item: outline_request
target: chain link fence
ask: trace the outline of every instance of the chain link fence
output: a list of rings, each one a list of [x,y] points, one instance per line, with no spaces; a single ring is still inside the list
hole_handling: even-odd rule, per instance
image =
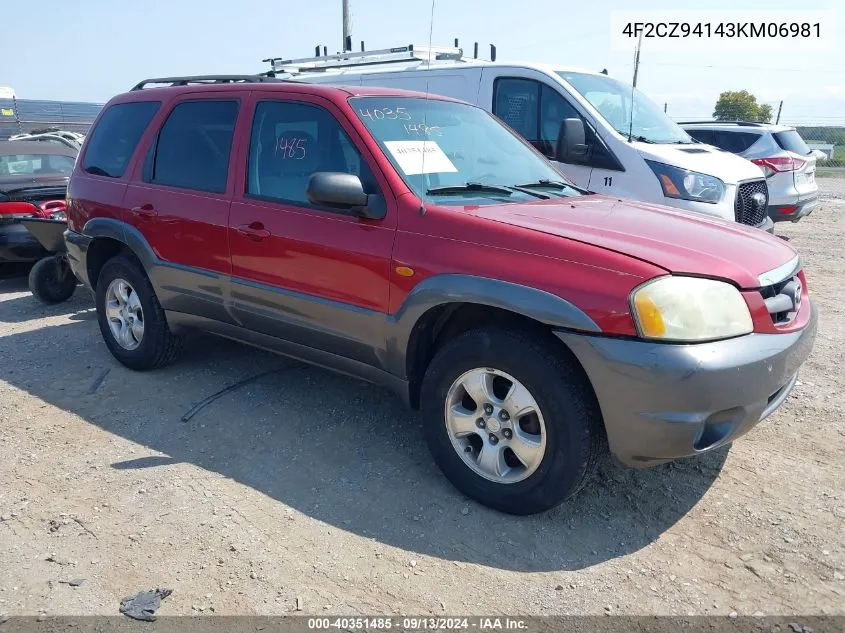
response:
[[[51,129],[58,129],[85,134],[104,104],[22,99],[0,99],[0,140],[6,140],[13,135]]]

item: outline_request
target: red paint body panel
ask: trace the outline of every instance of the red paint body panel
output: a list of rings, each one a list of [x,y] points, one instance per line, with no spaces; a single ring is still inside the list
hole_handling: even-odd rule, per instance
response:
[[[474,211],[477,215],[494,221],[544,232],[626,254],[657,265],[672,273],[698,275],[731,280],[741,288],[756,288],[758,276],[781,265],[795,256],[795,250],[786,242],[751,227],[659,206],[595,195],[568,201],[553,200],[521,205],[506,205],[486,206]]]

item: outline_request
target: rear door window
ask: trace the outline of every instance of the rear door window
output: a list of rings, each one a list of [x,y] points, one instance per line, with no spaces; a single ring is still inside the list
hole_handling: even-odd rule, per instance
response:
[[[715,141],[714,132],[710,130],[694,129],[684,129],[694,139],[706,144],[718,146]]]
[[[134,102],[112,105],[103,115],[90,135],[82,164],[84,170],[91,174],[116,178],[122,177],[143,133],[160,106],[160,102]]]
[[[781,149],[803,155],[808,155],[811,151],[797,131],[793,130],[788,131],[773,133],[776,142]]]
[[[761,134],[757,133],[748,132],[714,131],[715,139],[715,145],[720,148],[733,153],[742,153],[748,149],[760,138]]]
[[[226,189],[233,135],[239,104],[234,100],[200,100],[180,103],[174,107],[161,129],[153,149],[152,166],[145,179],[152,183],[200,191],[223,193]]]

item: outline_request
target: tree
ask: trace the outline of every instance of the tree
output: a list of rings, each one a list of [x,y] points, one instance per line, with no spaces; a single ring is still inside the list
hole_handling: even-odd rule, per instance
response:
[[[772,107],[767,104],[758,104],[756,97],[745,90],[740,91],[727,91],[721,93],[715,107],[713,116],[716,120],[770,122],[772,117]]]

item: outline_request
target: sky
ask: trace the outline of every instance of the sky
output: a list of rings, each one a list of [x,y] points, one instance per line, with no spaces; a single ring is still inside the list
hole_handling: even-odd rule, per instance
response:
[[[40,0],[36,2],[12,2],[3,9],[4,27],[0,45],[0,86],[12,87],[19,98],[104,102],[146,77],[198,74],[252,73],[269,69],[261,60],[270,56],[299,57],[313,55],[315,45],[323,44],[333,52],[340,48],[342,37],[341,0],[193,0],[143,0]],[[427,43],[450,45],[456,36],[467,51],[476,40],[485,56],[491,42],[497,45],[499,61],[532,61],[607,70],[611,76],[630,82],[633,74],[634,44],[627,50],[614,50],[611,44],[611,11],[630,10],[632,4],[623,0],[591,0],[585,3],[556,0],[435,0],[432,20],[432,0],[350,0],[355,49],[363,39],[368,49]],[[835,50],[812,53],[784,44],[780,52],[750,50],[740,54],[716,50],[693,52],[654,50],[646,40],[641,52],[638,87],[659,104],[667,103],[667,113],[675,119],[710,118],[720,91],[747,89],[775,109],[783,99],[782,123],[845,125],[845,5],[841,0],[714,0],[705,7],[715,12],[735,9],[774,10],[838,10]],[[678,10],[679,1],[637,0],[636,10]],[[50,30],[32,27],[47,18]]]

